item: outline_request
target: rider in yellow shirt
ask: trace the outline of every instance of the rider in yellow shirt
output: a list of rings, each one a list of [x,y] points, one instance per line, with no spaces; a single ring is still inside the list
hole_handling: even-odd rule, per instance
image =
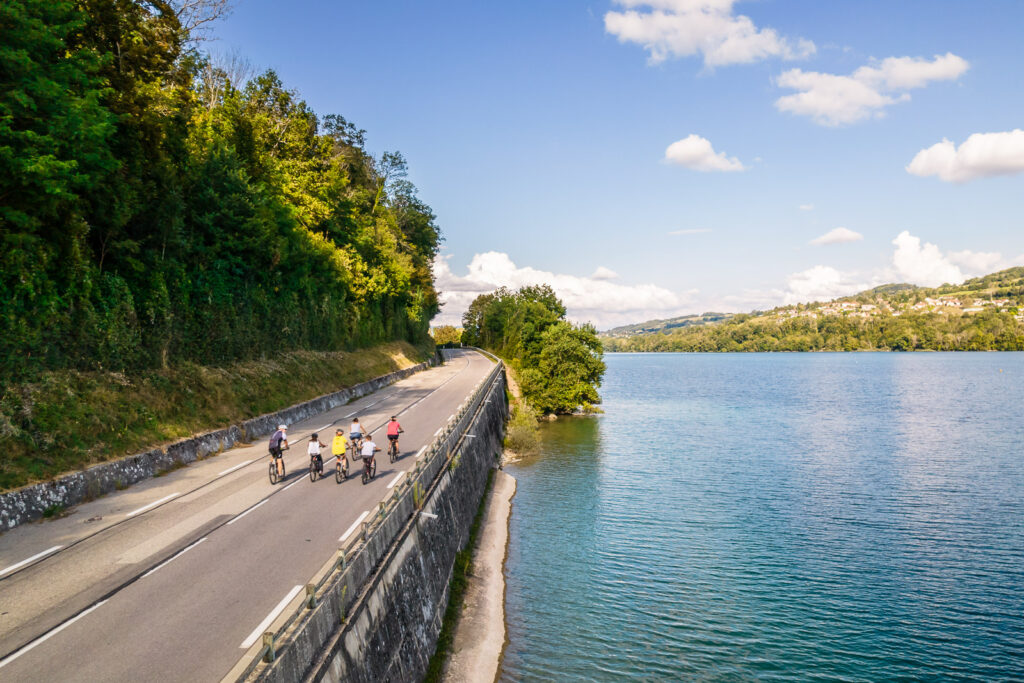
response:
[[[332,454],[338,459],[339,463],[343,460],[345,461],[345,469],[348,470],[348,464],[346,452],[348,440],[344,433],[342,428],[337,429],[332,442]]]

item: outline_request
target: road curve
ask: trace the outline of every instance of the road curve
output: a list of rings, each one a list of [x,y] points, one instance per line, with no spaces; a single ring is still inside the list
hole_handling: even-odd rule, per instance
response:
[[[0,679],[5,681],[218,680],[227,673],[274,616],[275,610],[289,601],[335,551],[341,537],[388,494],[388,485],[413,464],[415,454],[429,442],[494,364],[473,350],[450,351],[447,364],[415,375],[350,404],[297,424],[288,431],[293,446],[286,458],[288,479],[272,487],[267,478],[268,459],[264,442],[239,448],[77,508],[65,519],[20,527],[0,537]],[[378,454],[377,479],[364,486],[357,475],[338,485],[332,477],[310,482],[304,446],[313,430],[328,444],[336,426],[345,426],[354,413],[379,437],[389,416],[398,413],[403,426],[402,456],[395,464]]]

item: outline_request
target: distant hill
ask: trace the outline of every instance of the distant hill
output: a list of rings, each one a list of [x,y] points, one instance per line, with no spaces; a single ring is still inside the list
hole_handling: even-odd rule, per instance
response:
[[[735,314],[727,313],[708,312],[701,314],[693,314],[666,319],[657,319],[635,324],[617,327],[601,333],[603,337],[625,337],[637,334],[647,334],[670,331],[674,329],[723,321],[731,318]]]
[[[884,285],[833,301],[783,306],[764,312],[734,315],[724,314],[695,315],[616,328],[602,335],[606,351],[784,351],[845,350],[1024,350],[1024,267],[1015,267],[958,284],[927,288],[903,283]]]

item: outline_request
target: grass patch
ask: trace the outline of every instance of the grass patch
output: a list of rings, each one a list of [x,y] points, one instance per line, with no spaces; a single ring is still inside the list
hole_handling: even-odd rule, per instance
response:
[[[43,517],[47,519],[59,518],[63,516],[66,509],[64,505],[60,504],[54,504],[45,508],[43,512]]]
[[[433,352],[433,345],[415,347],[402,341],[351,352],[292,351],[269,359],[215,367],[187,364],[176,368],[132,374],[66,371],[47,373],[34,382],[0,388],[0,490],[8,490],[47,479],[97,463],[155,448],[201,432],[222,428],[261,414],[272,412],[421,362]]]
[[[494,470],[490,470],[484,492],[480,504],[470,528],[469,538],[464,549],[456,554],[452,577],[449,586],[449,598],[434,654],[430,659],[423,683],[439,683],[442,679],[443,669],[453,645],[455,627],[464,607],[465,594],[468,586],[470,568],[478,540],[486,505],[487,497],[493,485]]]

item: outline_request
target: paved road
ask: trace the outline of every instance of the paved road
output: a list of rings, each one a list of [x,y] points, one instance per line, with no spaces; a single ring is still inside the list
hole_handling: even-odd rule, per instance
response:
[[[20,527],[0,536],[0,681],[88,681],[111,680],[214,681],[226,674],[265,627],[260,625],[288,595],[294,595],[333,554],[341,538],[365,511],[375,508],[399,473],[411,468],[416,456],[493,366],[490,360],[472,351],[452,351],[445,366],[422,372],[351,404],[291,426],[286,481],[271,487],[267,477],[268,460],[265,443],[239,448],[74,509],[65,519]],[[378,454],[377,478],[365,487],[356,475],[339,485],[332,476],[312,483],[307,476],[306,444],[310,433],[317,430],[328,444],[336,426],[347,426],[353,413],[384,442],[382,426],[396,412],[403,425],[402,456],[395,464]]]

